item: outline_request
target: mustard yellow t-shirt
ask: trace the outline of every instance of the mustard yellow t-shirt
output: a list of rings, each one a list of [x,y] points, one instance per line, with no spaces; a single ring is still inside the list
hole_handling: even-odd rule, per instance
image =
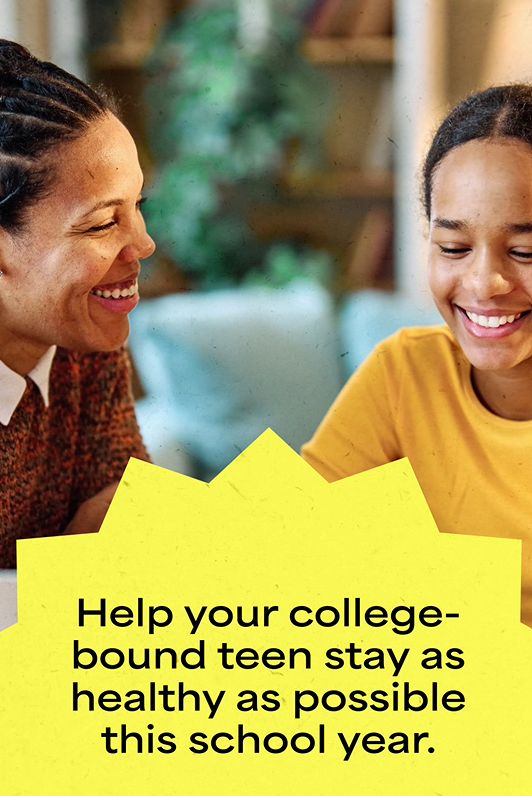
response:
[[[445,532],[521,539],[523,543],[522,593],[522,620],[532,626],[532,421],[516,421],[495,416],[481,404],[472,387],[471,368],[450,330],[445,326],[403,329],[380,344],[349,380],[310,441],[302,449],[302,457],[328,480],[333,481],[406,456],[411,463],[440,531]]]

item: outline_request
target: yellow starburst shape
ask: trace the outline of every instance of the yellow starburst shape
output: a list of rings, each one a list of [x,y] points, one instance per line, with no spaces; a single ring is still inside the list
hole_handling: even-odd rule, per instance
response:
[[[99,535],[30,540],[19,543],[19,623],[0,634],[0,790],[5,796],[135,794],[321,794],[481,796],[530,793],[530,741],[532,726],[532,634],[519,621],[520,544],[514,541],[439,534],[406,459],[333,484],[326,483],[271,431],[266,432],[209,485],[132,459]]]

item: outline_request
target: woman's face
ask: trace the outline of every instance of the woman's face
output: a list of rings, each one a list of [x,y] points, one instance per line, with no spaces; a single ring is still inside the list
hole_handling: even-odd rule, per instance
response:
[[[129,330],[127,316],[138,301],[137,280],[140,259],[153,253],[154,244],[146,232],[139,205],[143,180],[135,145],[129,133],[116,117],[110,114],[93,124],[88,133],[74,142],[63,145],[49,156],[57,176],[50,193],[29,210],[25,227],[15,235],[0,231],[0,359],[20,372],[28,372],[52,343],[81,352],[113,350],[124,343]]]
[[[429,282],[438,309],[456,337],[468,360],[476,369],[501,371],[532,366],[532,149],[516,139],[499,139],[495,141],[479,140],[466,143],[451,151],[438,165],[434,178],[429,256]]]

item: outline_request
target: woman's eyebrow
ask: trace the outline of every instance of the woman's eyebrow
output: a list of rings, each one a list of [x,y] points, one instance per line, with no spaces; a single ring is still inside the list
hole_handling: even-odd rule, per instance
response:
[[[95,205],[88,210],[84,215],[89,215],[94,212],[98,210],[107,208],[112,207],[121,206],[125,203],[122,199],[111,199],[100,202]]]
[[[107,208],[112,207],[116,207],[124,205],[124,200],[120,198],[116,198],[114,199],[104,200],[96,204],[87,211],[84,215],[84,217],[89,215],[98,210]],[[143,192],[145,184],[144,179],[139,193]]]

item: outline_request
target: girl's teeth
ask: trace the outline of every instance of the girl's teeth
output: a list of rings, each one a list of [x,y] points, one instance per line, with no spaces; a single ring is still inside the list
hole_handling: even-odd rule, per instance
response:
[[[478,315],[466,311],[467,317],[476,324],[485,328],[497,328],[502,325],[513,322],[517,318],[521,317],[521,313],[505,316],[488,316]]]

